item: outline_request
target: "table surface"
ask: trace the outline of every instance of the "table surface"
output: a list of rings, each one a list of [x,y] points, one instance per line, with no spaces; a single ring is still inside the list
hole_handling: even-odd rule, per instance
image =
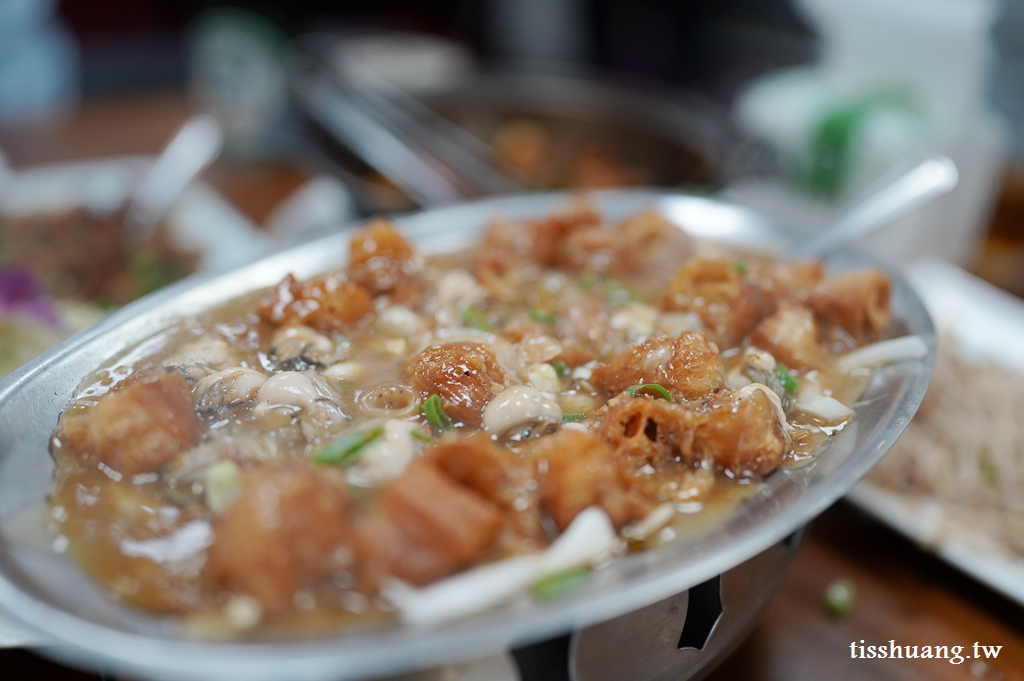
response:
[[[817,681],[821,679],[900,681],[977,679],[1024,681],[1024,610],[945,564],[841,501],[815,521],[780,592],[774,599],[762,624],[710,678],[714,681],[745,679],[752,681]],[[15,167],[45,162],[136,153],[154,153],[190,112],[190,104],[181,93],[167,92],[85,102],[78,113],[64,124],[31,130],[0,129],[0,145]],[[219,162],[207,174],[207,180],[259,224],[275,204],[301,183],[306,175],[294,167],[273,165],[245,166]],[[894,639],[898,645],[963,646],[966,653],[972,653],[974,644],[1002,647],[997,659],[983,662],[969,659],[957,666],[946,660],[901,660],[851,659],[851,642],[880,645]],[[62,667],[24,650],[0,650],[0,677],[64,680],[101,678]],[[858,592],[852,612],[843,619],[831,619],[822,608],[826,586],[837,578],[851,579]]]

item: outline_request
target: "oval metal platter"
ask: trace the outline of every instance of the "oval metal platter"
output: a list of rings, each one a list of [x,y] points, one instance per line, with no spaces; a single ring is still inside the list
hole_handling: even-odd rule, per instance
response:
[[[188,639],[179,620],[138,611],[112,600],[67,558],[53,551],[41,523],[35,532],[25,518],[41,517],[54,469],[47,447],[59,414],[91,371],[132,349],[159,343],[162,331],[188,317],[214,308],[237,296],[275,284],[289,272],[302,279],[345,263],[348,233],[339,230],[224,274],[193,278],[138,301],[17,370],[0,383],[0,607],[18,621],[60,644],[50,652],[64,660],[131,676],[161,679],[351,679],[392,674],[488,654],[618,616],[675,594],[745,561],[804,525],[850,489],[893,444],[919,406],[930,377],[936,342],[931,322],[920,301],[897,271],[888,271],[893,283],[893,336],[918,334],[931,350],[923,359],[896,363],[877,371],[856,407],[855,421],[833,437],[827,449],[806,466],[774,472],[752,495],[705,530],[651,551],[631,554],[596,572],[586,587],[553,603],[523,602],[439,626],[420,628],[406,626],[294,641],[209,642]],[[616,221],[643,210],[657,210],[698,238],[784,255],[787,247],[801,236],[747,210],[706,198],[660,192],[608,191],[589,195],[608,220]],[[568,205],[570,194],[539,194],[495,198],[431,210],[395,219],[426,253],[469,247],[493,218],[540,218]],[[830,273],[879,264],[851,251],[827,259]]]

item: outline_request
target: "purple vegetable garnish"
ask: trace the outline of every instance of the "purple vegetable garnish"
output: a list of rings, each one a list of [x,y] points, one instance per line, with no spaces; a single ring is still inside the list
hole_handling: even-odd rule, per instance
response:
[[[22,267],[0,267],[0,314],[18,312],[29,314],[41,321],[52,326],[60,326],[60,320],[56,310],[37,279],[29,269]]]

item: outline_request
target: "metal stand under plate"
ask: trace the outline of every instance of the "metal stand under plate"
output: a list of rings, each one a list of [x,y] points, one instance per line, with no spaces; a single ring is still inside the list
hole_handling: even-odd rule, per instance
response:
[[[696,681],[709,673],[745,639],[759,621],[786,574],[802,538],[802,528],[783,541],[721,575],[664,600],[633,612],[573,633],[569,649],[569,676],[574,681],[620,681],[627,678],[642,681]]]

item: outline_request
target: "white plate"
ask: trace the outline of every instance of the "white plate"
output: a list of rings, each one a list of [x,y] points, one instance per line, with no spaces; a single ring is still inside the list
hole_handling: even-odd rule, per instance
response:
[[[984,533],[984,524],[975,521],[977,516],[965,513],[961,507],[924,495],[898,494],[862,480],[846,497],[868,513],[983,583],[1024,605],[1024,556],[1014,553],[997,536]],[[909,265],[904,272],[926,305],[938,329],[950,333],[970,359],[994,362],[1024,372],[1024,345],[1018,341],[1024,334],[1024,302],[1017,298],[974,277],[956,266],[937,260],[921,260]]]

